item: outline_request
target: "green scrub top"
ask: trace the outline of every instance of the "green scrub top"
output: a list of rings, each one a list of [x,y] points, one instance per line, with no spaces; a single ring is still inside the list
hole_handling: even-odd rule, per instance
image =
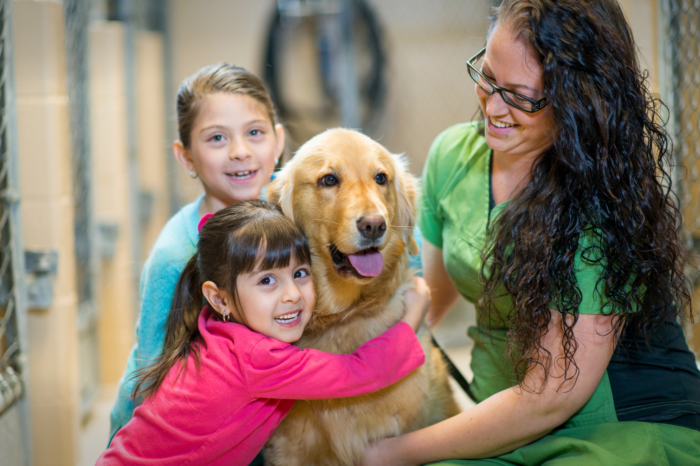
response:
[[[485,245],[487,228],[500,215],[506,203],[499,204],[489,211],[491,151],[479,129],[478,121],[453,126],[438,136],[431,147],[423,175],[423,193],[420,206],[419,223],[424,239],[442,249],[445,268],[462,296],[474,303],[482,290],[480,280],[481,252]],[[553,461],[547,464],[700,464],[700,432],[676,426],[641,422],[618,422],[607,370],[599,385],[588,402],[563,425],[552,433],[535,442],[496,459],[444,462],[439,464],[536,464]],[[471,365],[474,376],[471,386],[475,396],[480,401],[515,384],[513,369],[506,357],[507,319],[498,322],[488,321],[469,328],[467,332],[474,342]],[[573,266],[582,297],[579,314],[600,314],[607,302],[605,295],[597,285],[603,268],[595,258],[582,257],[581,252],[597,240],[590,234],[583,237]],[[655,457],[666,450],[665,437],[683,440],[679,445],[677,440],[672,449],[683,462],[669,462]],[[505,318],[513,302],[505,296],[495,303],[498,313]]]

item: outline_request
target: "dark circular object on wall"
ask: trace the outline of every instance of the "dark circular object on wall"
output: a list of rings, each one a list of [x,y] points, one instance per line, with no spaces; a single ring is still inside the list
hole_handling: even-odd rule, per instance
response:
[[[313,12],[289,17],[279,6],[282,2],[278,2],[271,19],[265,52],[264,77],[280,118],[300,143],[328,127],[343,126],[340,110],[339,93],[339,79],[336,63],[339,44],[328,24],[332,14]],[[371,7],[363,0],[349,0],[353,10],[354,64],[356,75],[360,129],[369,134],[381,121],[386,95],[386,55],[383,47],[381,29]],[[341,3],[332,1],[327,4]]]

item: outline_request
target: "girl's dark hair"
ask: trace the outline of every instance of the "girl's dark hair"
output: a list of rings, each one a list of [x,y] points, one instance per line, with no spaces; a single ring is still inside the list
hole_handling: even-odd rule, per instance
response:
[[[155,363],[137,372],[138,379],[132,394],[134,398],[151,395],[157,390],[170,370],[178,361],[182,360],[181,372],[184,368],[187,357],[192,353],[198,362],[198,346],[201,342],[198,321],[204,302],[201,285],[207,281],[212,281],[234,301],[236,312],[233,319],[245,325],[245,317],[242,313],[237,291],[236,282],[239,275],[270,269],[287,267],[293,259],[299,264],[310,263],[310,253],[307,241],[298,226],[281,212],[280,208],[269,202],[260,200],[250,200],[234,204],[219,211],[207,221],[201,230],[195,255],[189,260],[179,278],[166,326],[166,335],[162,353]]]
[[[504,0],[500,7],[492,9],[490,34],[497,25],[507,28],[532,47],[543,69],[543,91],[550,103],[543,111],[551,112],[553,145],[533,163],[530,180],[505,208],[491,230],[489,243],[484,252],[482,274],[485,285],[480,304],[486,309],[481,318],[499,318],[495,303],[502,296],[509,295],[513,304],[507,318],[509,325],[507,353],[521,387],[527,369],[539,364],[547,375],[553,357],[541,344],[551,319],[550,307],[562,311],[564,382],[577,379],[579,371],[574,359],[578,346],[573,331],[582,297],[575,274],[574,259],[577,253],[601,267],[602,275],[596,287],[609,300],[601,312],[606,315],[635,315],[634,319],[614,319],[615,339],[625,326],[631,326],[648,340],[658,325],[684,315],[690,300],[683,274],[684,253],[679,240],[681,217],[671,190],[669,138],[660,113],[665,106],[649,92],[648,72],[640,72],[633,35],[616,0]],[[587,237],[593,240],[581,251],[582,238]]]

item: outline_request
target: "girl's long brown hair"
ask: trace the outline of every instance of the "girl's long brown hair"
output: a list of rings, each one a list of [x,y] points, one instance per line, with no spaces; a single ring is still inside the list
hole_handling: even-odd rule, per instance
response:
[[[308,244],[300,229],[292,220],[284,216],[281,209],[268,201],[252,200],[234,204],[219,211],[206,222],[201,231],[195,255],[189,260],[179,278],[166,325],[166,335],[161,356],[152,364],[136,372],[137,381],[132,394],[134,400],[155,393],[171,369],[181,360],[180,372],[184,369],[186,360],[191,354],[199,364],[198,348],[202,340],[198,324],[200,313],[205,303],[201,284],[211,280],[233,300],[236,311],[234,318],[238,323],[245,324],[245,318],[242,314],[236,286],[237,276],[257,271],[287,267],[293,259],[299,264],[310,263],[310,254]]]
[[[538,365],[549,368],[552,358],[541,342],[551,320],[550,308],[557,307],[567,318],[562,318],[564,382],[577,379],[579,371],[574,359],[578,346],[573,330],[583,296],[575,275],[574,258],[579,254],[603,270],[596,290],[609,299],[601,311],[604,315],[635,316],[614,321],[615,336],[627,326],[648,340],[658,326],[682,316],[690,301],[683,274],[684,253],[679,238],[681,218],[671,186],[669,171],[672,166],[670,142],[661,114],[664,105],[650,93],[647,73],[640,71],[633,35],[616,0],[506,0],[491,14],[491,32],[497,24],[507,27],[533,48],[542,67],[544,94],[551,103],[542,111],[551,112],[555,127],[552,146],[532,166],[530,181],[504,209],[491,231],[490,243],[484,252],[482,275],[485,285],[480,305],[486,310],[481,316],[500,318],[495,302],[505,294],[513,300],[508,316],[508,355],[520,385],[528,369]],[[590,245],[581,250],[583,236],[591,238]]]

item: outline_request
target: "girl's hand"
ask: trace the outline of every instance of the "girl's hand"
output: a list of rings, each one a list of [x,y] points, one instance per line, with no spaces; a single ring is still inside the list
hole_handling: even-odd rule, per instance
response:
[[[419,277],[413,277],[414,287],[408,289],[404,292],[405,302],[405,313],[402,321],[408,324],[417,332],[424,320],[426,313],[430,307],[431,301],[430,289],[424,279]]]

